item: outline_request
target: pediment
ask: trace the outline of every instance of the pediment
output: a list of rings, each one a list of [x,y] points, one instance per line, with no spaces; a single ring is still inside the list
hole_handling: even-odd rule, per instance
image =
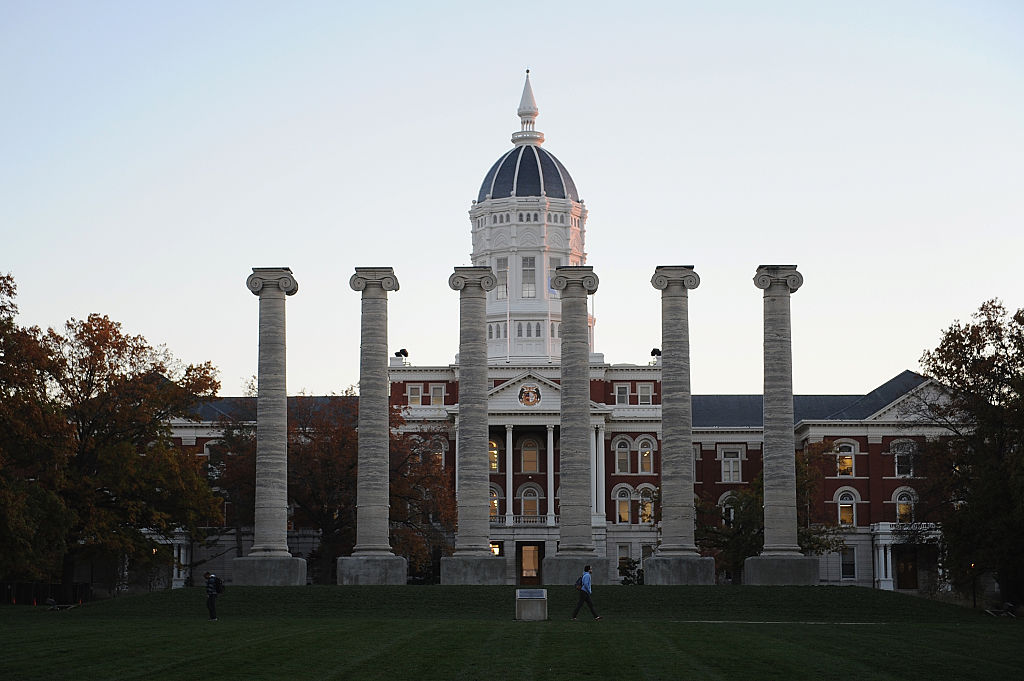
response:
[[[561,392],[560,385],[550,380],[527,371],[491,389],[488,394],[488,407],[491,412],[499,411],[504,412],[514,411],[527,412],[559,412],[561,408]]]

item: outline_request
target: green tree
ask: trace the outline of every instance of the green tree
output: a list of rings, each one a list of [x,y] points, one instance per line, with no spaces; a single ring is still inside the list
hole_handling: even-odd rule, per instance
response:
[[[1019,604],[1024,600],[1024,308],[1011,314],[998,299],[984,302],[969,322],[955,321],[943,334],[938,347],[924,353],[921,362],[924,372],[944,387],[944,398],[928,400],[923,406],[922,416],[945,429],[947,436],[932,444],[918,459],[917,466],[926,480],[919,492],[919,511],[940,524],[943,537],[943,567],[961,589],[969,588],[977,570],[992,570],[998,582],[1003,600]]]

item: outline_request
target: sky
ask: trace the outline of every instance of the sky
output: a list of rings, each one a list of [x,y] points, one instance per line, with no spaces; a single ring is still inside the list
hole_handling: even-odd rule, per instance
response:
[[[448,365],[458,349],[458,295],[446,284],[454,266],[471,265],[469,209],[487,170],[510,147],[525,71],[529,67],[546,147],[568,167],[588,209],[586,258],[601,280],[593,301],[596,348],[608,362],[646,364],[660,341],[660,293],[649,284],[656,265],[693,264],[702,282],[689,296],[692,389],[695,394],[762,392],[762,293],[751,282],[759,264],[797,264],[806,282],[792,297],[794,389],[797,394],[862,394],[910,368],[955,319],[967,320],[983,301],[996,297],[1015,310],[1024,303],[1024,3],[1017,0],[806,2],[404,2],[154,2],[0,0],[0,269],[17,279],[20,324],[59,327],[68,319],[103,313],[188,363],[211,361],[219,369],[223,395],[241,395],[257,367],[258,300],[244,286],[252,267],[290,266],[300,286],[287,303],[288,393],[338,393],[359,382],[359,296],[347,283],[356,266],[392,266],[402,287],[389,295],[389,343],[418,365]]]

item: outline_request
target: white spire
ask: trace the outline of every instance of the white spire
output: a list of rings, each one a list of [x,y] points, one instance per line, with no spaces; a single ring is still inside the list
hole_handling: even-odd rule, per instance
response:
[[[539,111],[537,107],[530,82],[529,69],[526,69],[526,79],[521,99],[517,113],[521,120],[521,131],[512,134],[512,142],[517,146],[528,144],[542,144],[544,140],[543,134],[534,130],[535,121]]]

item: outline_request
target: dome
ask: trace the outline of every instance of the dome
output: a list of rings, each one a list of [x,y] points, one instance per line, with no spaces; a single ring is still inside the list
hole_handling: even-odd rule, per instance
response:
[[[525,197],[544,196],[551,198],[569,199],[579,203],[579,197],[574,182],[563,164],[553,155],[541,147],[531,144],[526,144],[515,147],[497,160],[486,175],[480,189],[477,202],[482,202],[489,198]]]

